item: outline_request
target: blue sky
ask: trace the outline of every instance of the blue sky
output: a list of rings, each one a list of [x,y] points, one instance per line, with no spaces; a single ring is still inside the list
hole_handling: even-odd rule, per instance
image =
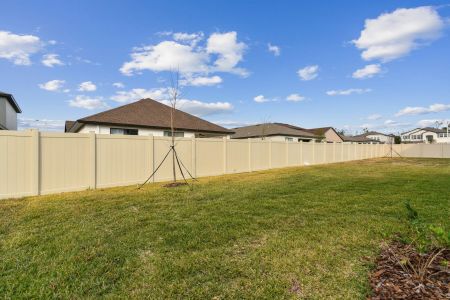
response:
[[[64,120],[73,120],[146,97],[166,101],[171,69],[179,69],[183,87],[180,108],[214,122],[230,127],[263,122],[284,122],[306,127],[333,126],[353,134],[366,128],[393,133],[450,119],[450,7],[446,1],[411,1],[294,1],[281,3],[273,1],[143,1],[1,1],[2,17],[0,21],[0,90],[14,94],[23,111],[19,124],[21,128],[38,127],[44,130],[61,130]]]

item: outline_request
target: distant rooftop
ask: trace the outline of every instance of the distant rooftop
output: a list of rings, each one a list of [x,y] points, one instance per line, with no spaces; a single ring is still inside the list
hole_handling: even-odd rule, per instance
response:
[[[231,137],[236,139],[243,138],[249,138],[280,135],[285,136],[299,137],[314,138],[318,138],[318,136],[300,127],[288,124],[282,123],[263,123],[261,124],[251,125],[232,129],[235,133]]]

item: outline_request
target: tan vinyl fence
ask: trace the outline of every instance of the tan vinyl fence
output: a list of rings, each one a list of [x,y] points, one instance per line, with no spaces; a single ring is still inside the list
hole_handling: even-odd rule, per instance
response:
[[[430,158],[450,158],[450,144],[401,144],[397,145],[392,145],[392,157],[407,157]]]
[[[127,185],[142,183],[161,161],[169,149],[171,139],[164,137],[84,134],[40,132],[36,130],[27,131],[0,131],[0,198],[7,198]],[[340,144],[281,142],[256,140],[202,139],[179,138],[176,142],[177,153],[185,166],[195,177],[210,176],[296,166],[330,163],[381,157],[390,155],[390,146],[378,144]],[[442,157],[442,153],[449,157],[450,145],[443,148],[439,145],[419,145],[421,150],[416,150],[412,148],[402,148],[398,152],[425,155],[432,157]],[[171,170],[172,158],[170,154],[169,157],[157,172],[152,182],[168,181],[172,178]]]

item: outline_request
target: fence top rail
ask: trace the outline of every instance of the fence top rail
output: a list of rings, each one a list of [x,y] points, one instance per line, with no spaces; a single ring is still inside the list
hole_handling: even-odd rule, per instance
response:
[[[48,132],[40,132],[41,137],[48,138],[89,138],[90,135],[85,133],[80,134],[76,133],[66,133]]]
[[[4,130],[0,130],[0,136],[8,136],[25,137],[31,137],[32,135],[32,131],[29,130],[25,131],[16,131]]]

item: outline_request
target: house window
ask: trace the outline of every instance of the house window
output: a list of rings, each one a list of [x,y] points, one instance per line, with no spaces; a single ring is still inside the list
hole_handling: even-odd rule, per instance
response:
[[[110,128],[110,134],[113,135],[138,135],[138,129],[134,129],[118,128]]]
[[[174,131],[174,137],[184,137],[184,132],[178,131]],[[170,131],[164,131],[164,136],[170,137],[172,136],[172,132]]]
[[[291,137],[285,137],[285,141],[290,142],[294,141],[293,140],[293,138]]]

